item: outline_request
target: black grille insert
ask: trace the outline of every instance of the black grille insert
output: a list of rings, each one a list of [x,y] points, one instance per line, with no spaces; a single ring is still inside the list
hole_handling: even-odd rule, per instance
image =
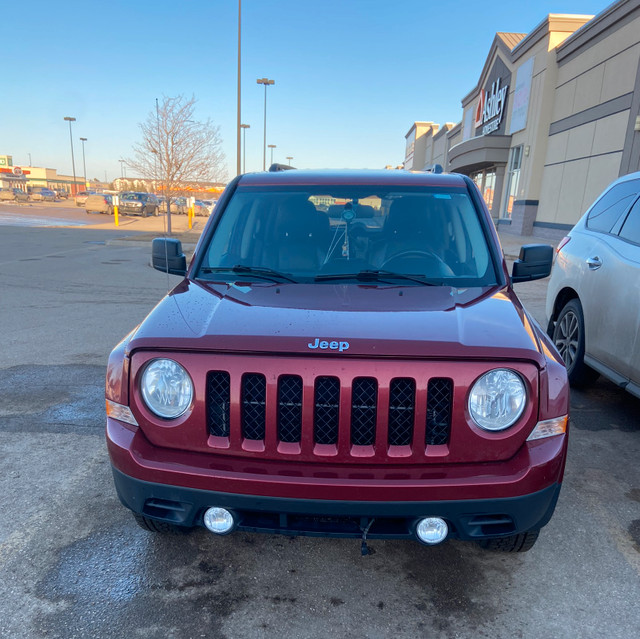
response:
[[[266,380],[264,375],[253,373],[243,375],[242,380],[242,388],[241,392],[242,400],[242,434],[245,439],[256,440],[265,440],[266,388]]]
[[[451,424],[452,401],[453,395],[453,383],[451,379],[443,378],[432,378],[429,382],[428,387],[427,408],[426,445],[437,445],[446,444],[449,440]]]
[[[362,377],[354,379],[352,389],[351,424],[351,441],[353,445],[373,445],[375,440],[377,409],[377,392],[378,388],[376,378]]]
[[[302,390],[303,386],[301,377],[294,375],[285,375],[278,378],[278,435],[279,441],[289,443],[300,442],[301,438],[302,416]]]
[[[389,445],[408,445],[412,444],[415,409],[415,380],[408,378],[398,378],[391,381],[390,387],[388,437]]]
[[[338,378],[327,376],[322,376],[315,379],[314,400],[314,441],[318,444],[337,444],[338,438],[340,390],[340,382]]]
[[[207,376],[207,416],[209,431],[212,435],[222,437],[229,437],[230,431],[230,377],[228,372],[220,371],[210,371]]]

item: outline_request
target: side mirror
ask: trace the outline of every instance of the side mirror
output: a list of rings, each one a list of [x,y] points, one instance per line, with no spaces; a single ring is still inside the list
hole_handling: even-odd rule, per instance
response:
[[[552,246],[541,244],[529,244],[521,247],[519,259],[514,262],[512,272],[512,283],[522,282],[536,280],[546,277],[550,274],[552,266],[554,252]]]
[[[154,269],[167,273],[181,276],[185,276],[187,270],[186,261],[186,257],[183,252],[180,240],[163,238],[155,238],[152,242],[152,264]]]

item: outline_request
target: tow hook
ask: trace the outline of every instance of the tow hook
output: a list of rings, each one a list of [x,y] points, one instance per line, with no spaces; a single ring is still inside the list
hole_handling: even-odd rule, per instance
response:
[[[361,552],[361,556],[365,556],[370,555],[375,553],[374,549],[369,547],[366,542],[368,532],[370,528],[375,520],[374,518],[369,519],[368,523],[365,528],[363,523],[367,520],[363,518],[361,521],[361,525],[360,530],[362,531]]]

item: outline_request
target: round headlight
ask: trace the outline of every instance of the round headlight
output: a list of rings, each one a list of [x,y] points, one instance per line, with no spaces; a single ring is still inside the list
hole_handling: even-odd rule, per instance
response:
[[[141,391],[147,407],[155,414],[166,419],[174,419],[184,414],[191,404],[193,396],[193,385],[190,377],[184,368],[175,361],[168,359],[155,359],[149,363],[143,374],[141,382]]]
[[[513,425],[522,414],[526,403],[526,389],[520,376],[513,371],[506,369],[495,369],[481,376],[472,387],[469,397],[468,406],[469,412],[473,420],[480,428],[490,431],[501,431]]]

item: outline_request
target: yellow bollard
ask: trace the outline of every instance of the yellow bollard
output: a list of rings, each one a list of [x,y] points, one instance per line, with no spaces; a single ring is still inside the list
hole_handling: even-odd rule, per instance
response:
[[[119,227],[118,209],[118,205],[114,205],[114,219],[116,228],[118,225]]]
[[[188,210],[188,229],[192,229],[194,210],[194,209],[191,205]]]

